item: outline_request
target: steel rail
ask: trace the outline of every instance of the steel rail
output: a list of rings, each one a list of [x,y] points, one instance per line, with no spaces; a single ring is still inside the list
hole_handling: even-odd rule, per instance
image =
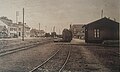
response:
[[[46,60],[42,63],[31,70],[28,72],[33,72],[46,63],[56,55],[60,50],[60,49],[56,52]]]
[[[42,43],[40,41],[39,43],[35,43],[23,46],[16,48],[8,50],[6,50],[0,53],[0,57],[10,54],[20,51],[29,49],[35,47],[41,43],[41,44],[44,43],[46,42],[42,42]]]
[[[56,55],[60,50],[60,48],[58,51],[51,56],[41,64],[36,67],[33,69],[28,72],[34,72],[35,71],[46,63]],[[70,49],[67,55],[67,58],[66,58],[64,63],[61,67],[58,72],[61,72],[64,67],[68,61],[70,56]]]
[[[58,72],[61,72],[67,63],[69,59],[70,55],[70,52],[72,51],[69,50],[67,57],[64,63],[61,68],[60,68]]]

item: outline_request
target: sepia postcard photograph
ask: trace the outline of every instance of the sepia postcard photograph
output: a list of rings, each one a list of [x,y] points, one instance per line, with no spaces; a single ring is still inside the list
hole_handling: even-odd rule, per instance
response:
[[[120,0],[0,0],[0,72],[120,72],[120,53],[119,44],[120,40],[119,39],[120,32],[119,26],[120,28]]]

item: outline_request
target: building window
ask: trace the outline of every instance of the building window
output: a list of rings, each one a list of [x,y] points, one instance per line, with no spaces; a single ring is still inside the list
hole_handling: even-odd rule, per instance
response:
[[[99,38],[100,36],[100,30],[98,29],[94,29],[94,36],[95,38]]]
[[[19,31],[21,31],[21,28],[19,28]]]
[[[10,28],[10,32],[12,29],[13,28]]]
[[[76,33],[76,29],[74,29],[74,33]]]
[[[16,28],[14,28],[14,31],[16,31]]]
[[[94,29],[94,37],[96,38],[97,37],[96,34],[96,29]]]
[[[101,30],[97,29],[97,36],[99,39],[100,35],[100,31]]]
[[[21,33],[19,31],[19,36],[21,36]]]

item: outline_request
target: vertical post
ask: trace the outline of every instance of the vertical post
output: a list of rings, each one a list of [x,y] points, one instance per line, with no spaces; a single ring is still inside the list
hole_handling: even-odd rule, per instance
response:
[[[60,28],[59,30],[59,36],[60,34]]]
[[[53,36],[55,39],[55,33],[54,35],[55,31],[55,25],[53,28],[53,32],[54,36]]]
[[[55,32],[55,25],[53,28],[53,32]]]
[[[103,18],[103,10],[102,8],[101,14],[101,18]]]
[[[16,23],[18,23],[18,19],[19,13],[20,12],[16,11]]]
[[[48,32],[46,30],[47,26],[45,26],[45,31]]]
[[[41,35],[40,30],[40,22],[39,25],[39,29],[38,36],[40,36]]]
[[[23,30],[22,37],[22,41],[24,41],[24,7],[23,9]]]
[[[40,22],[39,24],[39,32],[40,30]]]

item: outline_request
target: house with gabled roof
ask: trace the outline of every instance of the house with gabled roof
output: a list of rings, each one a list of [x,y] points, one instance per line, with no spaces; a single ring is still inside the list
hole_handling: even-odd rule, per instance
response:
[[[6,24],[1,21],[0,22],[0,38],[3,38],[8,36],[8,28],[7,30],[8,26]]]
[[[88,43],[100,43],[106,40],[119,40],[119,23],[106,17],[105,17],[103,18],[102,18],[93,22],[89,23],[88,24],[83,26],[84,28],[85,26],[85,42]]]
[[[30,37],[30,29],[31,29],[25,22],[24,27],[24,36],[26,37]],[[21,37],[22,37],[23,29],[23,23],[22,22],[18,22],[17,27],[18,25],[18,36]]]
[[[18,28],[17,24],[12,22],[12,20],[11,20],[6,17],[0,17],[0,22],[1,20],[2,24],[3,22],[6,27],[8,31],[8,37],[17,37],[17,28]]]
[[[70,24],[70,29],[74,38],[80,38],[84,37],[85,33],[84,35],[84,30],[86,29],[82,28],[83,26],[83,24],[72,24],[71,26]]]

